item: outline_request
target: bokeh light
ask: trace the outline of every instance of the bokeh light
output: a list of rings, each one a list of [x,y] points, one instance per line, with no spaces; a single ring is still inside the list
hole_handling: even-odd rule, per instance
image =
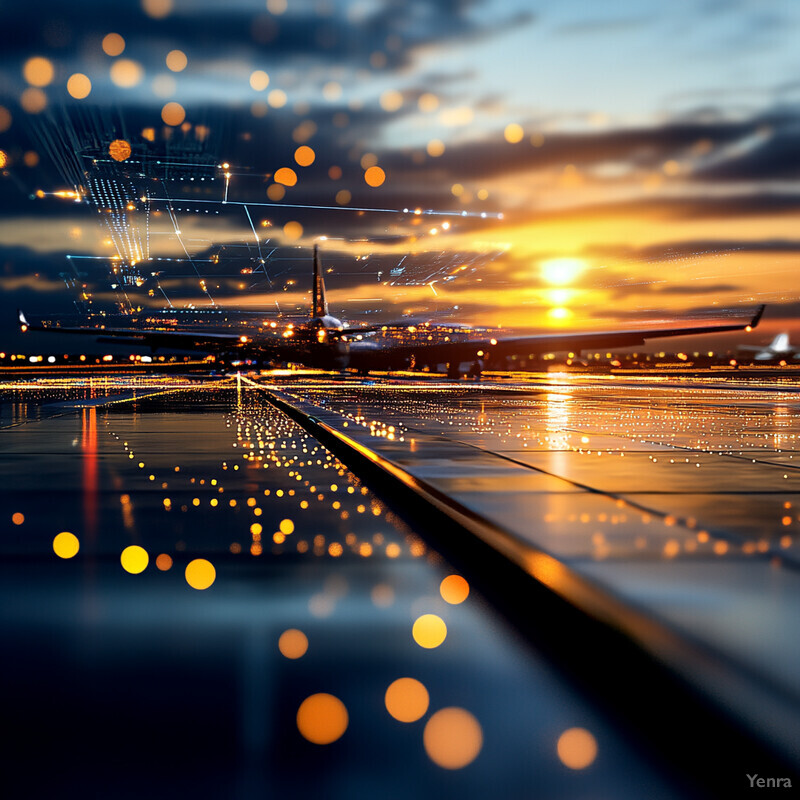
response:
[[[598,750],[596,739],[587,729],[576,727],[567,730],[560,735],[557,744],[557,755],[564,765],[573,770],[585,769],[595,761]]]
[[[42,57],[32,57],[26,61],[23,67],[23,75],[26,81],[32,86],[41,88],[47,86],[52,82],[55,73],[53,65],[49,59]]]
[[[375,188],[380,186],[384,183],[386,176],[384,170],[377,166],[371,166],[365,171],[364,178],[365,182],[371,187]]]
[[[185,53],[178,49],[174,49],[167,54],[165,61],[167,68],[174,72],[179,72],[184,70],[188,64],[188,59]]]
[[[301,238],[303,234],[303,227],[298,221],[290,221],[285,224],[283,228],[284,235],[288,241],[295,241]]]
[[[314,150],[308,146],[304,145],[299,147],[295,150],[294,157],[296,162],[299,166],[306,167],[313,164],[316,156]]]
[[[445,622],[438,616],[434,614],[426,614],[421,616],[414,622],[412,630],[412,635],[416,643],[420,646],[427,649],[432,649],[441,645],[445,640],[447,633],[447,628]]]
[[[476,718],[469,712],[462,708],[450,707],[441,710],[432,715],[426,724],[423,735],[423,741],[426,752],[433,762],[446,769],[460,769],[473,762],[482,749],[483,741],[482,729]]]
[[[504,130],[504,137],[507,142],[512,143],[519,143],[524,137],[524,131],[521,125],[515,123],[511,123],[506,126]]]
[[[172,101],[164,105],[161,112],[161,116],[164,123],[170,126],[178,126],[184,121],[186,114],[183,106],[176,102]]]
[[[158,19],[168,16],[172,10],[173,4],[173,0],[142,0],[142,7],[145,13],[149,16]]]
[[[73,533],[64,531],[56,535],[53,541],[53,550],[56,555],[63,559],[68,559],[73,557],[79,552],[80,544],[78,538]]]
[[[114,57],[119,56],[124,51],[126,44],[124,39],[121,35],[112,32],[105,36],[102,41],[102,50],[108,55]]]
[[[443,579],[440,585],[440,593],[443,599],[448,603],[454,605],[464,602],[468,597],[470,589],[468,582],[462,577],[458,575],[450,575]]]
[[[279,650],[283,656],[289,659],[294,660],[301,658],[308,651],[308,639],[306,635],[298,629],[288,629],[282,633],[279,638],[278,645]]]
[[[161,571],[167,571],[171,568],[173,564],[173,560],[171,556],[165,553],[162,553],[157,556],[155,563],[157,568]]]
[[[76,99],[84,99],[90,94],[92,86],[90,79],[85,75],[81,73],[75,73],[67,80],[67,88],[69,95]]]
[[[122,552],[120,558],[121,565],[126,572],[133,574],[138,574],[142,572],[147,568],[149,561],[149,556],[146,550],[140,546],[136,545],[132,545],[125,548]]]
[[[204,590],[210,587],[215,582],[216,576],[216,571],[213,565],[208,560],[200,558],[190,561],[185,570],[185,578],[187,583],[193,588],[197,590]]]
[[[113,83],[120,88],[131,88],[140,83],[144,76],[144,70],[141,64],[136,61],[129,59],[119,59],[113,63],[110,69],[110,76]]]
[[[268,87],[270,80],[268,73],[262,70],[254,70],[250,76],[249,81],[251,88],[257,91],[263,91]]]
[[[298,729],[303,737],[314,744],[329,744],[339,739],[346,731],[349,720],[347,709],[340,699],[330,694],[324,693],[318,693],[306,698],[298,709],[296,720]]]
[[[427,712],[429,705],[429,694],[426,688],[420,681],[407,677],[396,679],[387,689],[384,697],[386,709],[393,718],[399,721],[409,723],[419,720]]]
[[[273,176],[276,183],[286,186],[294,186],[297,182],[297,175],[292,168],[284,167],[278,169]]]
[[[30,114],[36,114],[42,112],[47,106],[47,96],[41,88],[30,87],[23,91],[19,101],[24,111]]]

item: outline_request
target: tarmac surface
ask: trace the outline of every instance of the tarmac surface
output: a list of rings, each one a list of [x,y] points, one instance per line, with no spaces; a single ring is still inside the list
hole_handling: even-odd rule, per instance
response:
[[[301,797],[708,797],[716,780],[748,787],[746,763],[693,784],[692,773],[658,754],[596,689],[588,691],[518,619],[542,613],[535,603],[509,616],[502,608],[503,579],[438,548],[435,519],[413,514],[307,432],[322,424],[342,447],[369,454],[418,491],[433,493],[503,536],[522,566],[544,556],[562,572],[529,575],[591,616],[598,615],[581,597],[600,597],[610,617],[603,619],[791,768],[800,764],[796,733],[800,719],[800,580],[800,420],[793,382],[551,375],[472,384],[390,379],[372,381],[257,378],[106,377],[8,383],[0,388],[0,495],[3,523],[0,618],[7,650],[2,669],[10,785],[29,795],[259,797],[276,792]],[[274,404],[291,405],[302,425]]]

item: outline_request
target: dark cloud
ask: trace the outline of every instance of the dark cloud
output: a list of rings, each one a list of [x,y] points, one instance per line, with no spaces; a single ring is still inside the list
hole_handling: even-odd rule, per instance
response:
[[[327,65],[374,68],[370,58],[376,51],[383,54],[376,68],[396,70],[409,66],[419,48],[455,41],[464,42],[495,35],[499,32],[533,21],[531,13],[508,15],[488,25],[474,13],[484,4],[478,0],[410,0],[402,3],[386,0],[366,6],[364,13],[348,13],[355,7],[338,3],[290,3],[288,12],[279,16],[268,14],[261,1],[178,6],[171,14],[157,21],[146,16],[137,3],[116,4],[111,15],[107,3],[91,0],[72,4],[66,14],[63,2],[39,0],[35,15],[6,15],[4,19],[2,63],[18,74],[22,59],[39,50],[58,57],[93,41],[96,48],[104,35],[114,30],[128,41],[127,55],[161,62],[167,50],[181,46],[191,57],[212,55],[216,58],[239,57],[270,65],[322,63]]]

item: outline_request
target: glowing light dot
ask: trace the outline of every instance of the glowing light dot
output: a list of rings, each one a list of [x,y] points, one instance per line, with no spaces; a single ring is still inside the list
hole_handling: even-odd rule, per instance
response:
[[[303,737],[315,744],[329,744],[341,738],[347,728],[349,720],[347,709],[340,699],[327,693],[319,693],[306,698],[300,706],[296,718],[298,729]]]
[[[269,76],[264,70],[254,70],[251,75],[249,81],[251,88],[257,91],[263,91],[268,87],[270,80]]]
[[[274,175],[274,181],[285,186],[295,186],[297,182],[297,175],[292,168],[282,167],[277,170]]]
[[[270,200],[274,202],[279,202],[284,198],[285,194],[285,188],[278,184],[271,184],[267,190],[267,195]]]
[[[38,114],[45,109],[47,105],[47,97],[44,91],[38,88],[30,87],[23,91],[20,100],[20,104],[25,112],[32,114]]]
[[[12,516],[12,521],[14,525],[21,525],[24,523],[25,519],[24,515],[20,512],[15,512]]]
[[[63,559],[68,559],[74,557],[79,551],[79,541],[77,537],[70,532],[61,532],[53,539],[53,550],[56,555]]]
[[[557,754],[562,763],[569,768],[575,770],[584,769],[595,761],[598,750],[597,743],[594,736],[587,730],[582,728],[571,728],[560,735],[557,744]]]
[[[439,106],[439,100],[436,95],[429,93],[423,93],[418,100],[418,109],[424,113],[434,112]]]
[[[213,565],[205,559],[194,559],[186,566],[185,573],[185,578],[188,584],[193,588],[197,590],[204,590],[210,587],[214,582],[216,578],[216,571]]]
[[[293,533],[295,529],[295,525],[291,519],[282,519],[279,525],[279,528],[282,533],[286,535]]]
[[[342,94],[342,88],[340,84],[334,81],[330,81],[323,86],[322,93],[324,98],[329,101],[334,101],[339,99]]]
[[[384,699],[387,711],[395,720],[408,723],[417,721],[427,712],[429,705],[429,694],[425,686],[420,682],[412,678],[405,677],[396,680],[387,688]]]
[[[275,15],[279,15],[283,14],[287,10],[288,4],[287,0],[267,0],[266,4],[267,10],[271,13]]]
[[[263,526],[259,523],[254,523],[250,525],[250,531],[251,535],[258,536],[263,532]]]
[[[124,38],[120,35],[116,33],[109,33],[102,39],[102,50],[108,55],[114,57],[119,56],[124,51],[126,44]]]
[[[173,559],[168,554],[162,553],[157,556],[156,561],[156,567],[161,571],[168,571],[172,567],[173,563]]]
[[[288,629],[281,634],[278,643],[279,650],[284,657],[294,660],[302,657],[308,651],[308,640],[306,635],[301,631],[297,629]]]
[[[433,614],[426,614],[419,617],[414,623],[412,630],[412,635],[416,643],[420,646],[426,649],[432,649],[437,647],[443,643],[447,634],[447,630],[445,622],[438,616]]]
[[[174,72],[180,72],[185,69],[188,63],[188,59],[185,53],[179,49],[175,49],[168,53],[165,60],[167,68]]]
[[[315,157],[315,152],[311,147],[303,145],[299,147],[295,150],[294,157],[296,162],[299,166],[306,167],[314,163]]]
[[[335,198],[336,202],[340,205],[344,205],[348,204],[351,200],[351,194],[349,190],[344,189],[337,192]]]
[[[52,82],[54,75],[54,68],[52,63],[49,59],[42,57],[32,57],[26,61],[23,67],[23,75],[26,81],[31,85],[37,87],[44,87],[48,85]]]
[[[149,561],[149,555],[145,549],[137,545],[132,545],[127,547],[122,551],[120,559],[121,564],[124,570],[132,574],[138,574],[144,571],[148,565]]]
[[[387,90],[381,94],[379,102],[383,109],[388,112],[394,112],[403,106],[403,96],[399,91],[393,90]]]
[[[368,168],[364,174],[364,180],[369,186],[374,188],[382,185],[385,180],[385,173],[383,169],[377,166],[373,166]]]
[[[144,73],[143,67],[137,62],[130,59],[119,59],[113,63],[110,69],[110,76],[113,83],[120,88],[130,88],[135,86],[142,80]]]
[[[12,116],[10,112],[4,107],[0,105],[0,133],[4,132],[9,129],[12,123]]]
[[[510,123],[504,130],[504,137],[507,142],[512,143],[518,143],[524,138],[524,132],[522,126],[516,123]]]
[[[426,149],[428,153],[431,157],[438,157],[442,155],[445,151],[445,146],[442,141],[437,139],[433,139],[428,142]]]
[[[284,224],[283,230],[285,237],[290,241],[295,241],[301,238],[303,234],[303,227],[298,221],[291,221]]]
[[[461,197],[464,193],[464,186],[459,183],[455,183],[451,188],[451,193],[456,197]]]
[[[441,710],[432,715],[426,724],[423,735],[423,741],[426,752],[433,762],[442,768],[454,770],[462,768],[473,762],[482,749],[483,737],[481,726],[473,715],[464,709],[455,707],[450,707]]]
[[[450,575],[443,579],[440,585],[440,593],[443,599],[448,603],[454,605],[464,602],[468,597],[470,589],[468,582],[462,577],[458,575]]]
[[[92,86],[90,79],[85,75],[81,73],[75,73],[67,80],[67,91],[74,99],[84,99],[90,94]]]
[[[173,0],[142,0],[141,4],[144,11],[148,16],[159,19],[168,16],[172,9],[173,4]]]
[[[161,112],[161,117],[165,124],[172,126],[179,126],[184,120],[186,115],[184,108],[178,103],[173,101],[164,105]]]
[[[275,89],[268,94],[267,98],[268,104],[274,108],[280,108],[286,105],[288,99],[286,94],[283,90]]]

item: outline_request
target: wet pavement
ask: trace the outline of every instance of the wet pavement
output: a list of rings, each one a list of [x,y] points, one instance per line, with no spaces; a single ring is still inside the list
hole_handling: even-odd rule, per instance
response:
[[[676,782],[602,706],[573,685],[533,642],[524,640],[430,543],[427,531],[412,526],[294,422],[268,403],[267,390],[246,380],[192,381],[175,378],[46,382],[2,389],[0,463],[3,516],[1,615],[7,654],[2,670],[7,725],[13,731],[11,784],[32,798],[61,790],[106,796],[262,797],[274,792],[335,797],[684,797],[692,788]],[[294,381],[276,387],[280,394],[505,529],[554,557],[721,663],[730,682],[708,687],[706,674],[689,676],[722,703],[732,699],[740,721],[791,758],[800,712],[797,557],[800,495],[797,406],[800,396],[786,389],[549,379],[522,385],[419,385],[409,382]]]
[[[797,762],[800,754],[796,732],[800,723],[800,573],[800,397],[792,387],[683,381],[666,384],[564,377],[499,387],[467,385],[431,388],[407,386],[352,386],[323,390],[310,386],[285,391],[296,401],[323,407],[313,413],[485,518],[559,560],[694,647],[696,658],[716,665],[706,676],[686,664],[673,664],[752,729]]]

